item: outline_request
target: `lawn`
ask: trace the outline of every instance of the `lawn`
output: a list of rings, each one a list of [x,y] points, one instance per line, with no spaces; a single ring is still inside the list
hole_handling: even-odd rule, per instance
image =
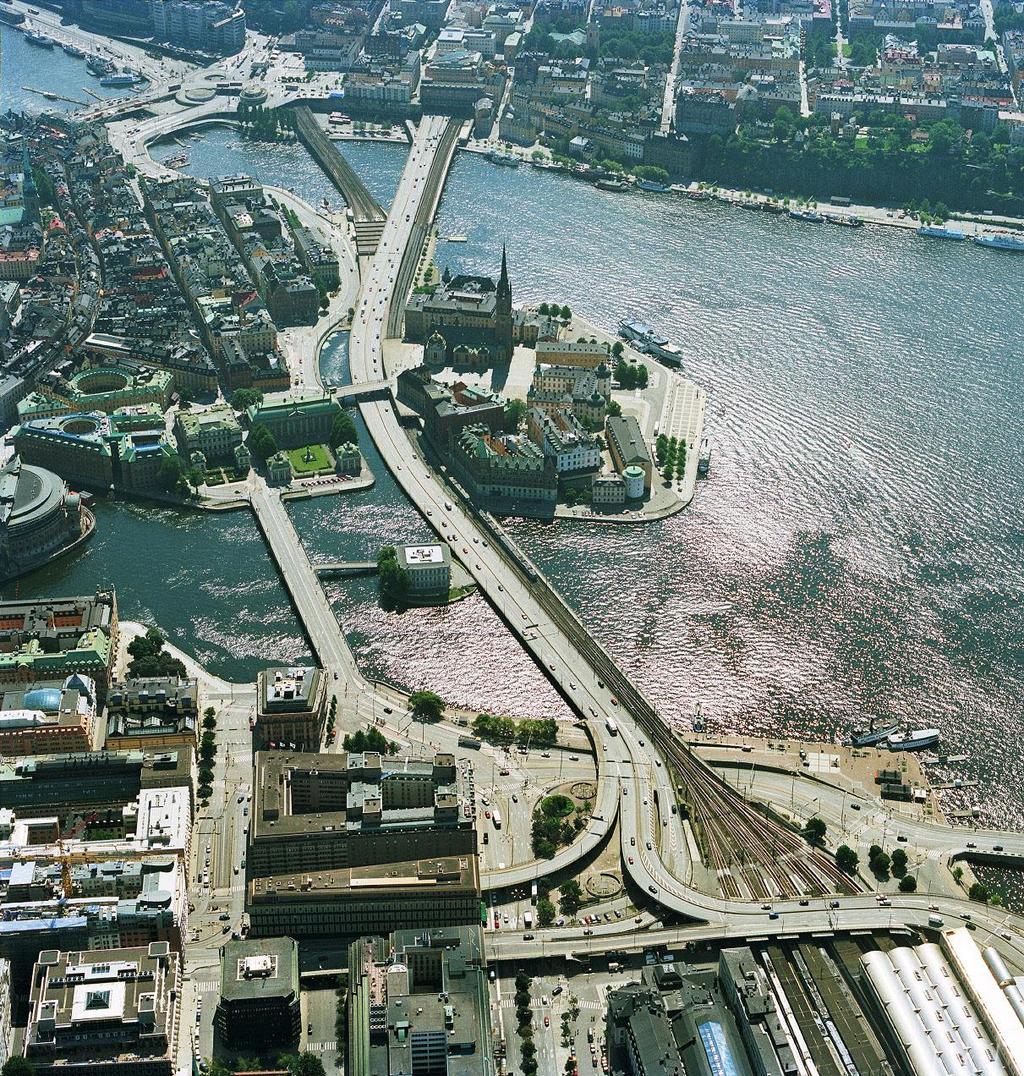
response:
[[[312,458],[310,462],[306,462],[307,447],[288,450],[287,455],[296,476],[312,474],[333,470],[332,461],[324,444],[308,446]]]

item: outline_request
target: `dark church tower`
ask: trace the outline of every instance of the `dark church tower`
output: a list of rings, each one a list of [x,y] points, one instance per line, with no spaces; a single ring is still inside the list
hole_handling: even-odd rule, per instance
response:
[[[503,244],[501,271],[496,290],[496,344],[498,361],[506,362],[511,360],[514,345],[513,334],[512,296],[507,267],[506,251]]]
[[[511,315],[512,307],[512,301],[511,288],[508,276],[505,246],[503,244],[501,271],[496,290],[497,308],[499,314]]]

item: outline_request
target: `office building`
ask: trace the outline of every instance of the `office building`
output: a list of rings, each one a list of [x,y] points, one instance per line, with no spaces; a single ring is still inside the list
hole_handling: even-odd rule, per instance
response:
[[[351,1076],[391,1076],[396,1073],[444,1073],[448,1076],[488,1076],[495,1071],[482,931],[478,926],[396,931],[389,937],[361,937],[348,948],[347,1067]]]
[[[298,1041],[300,1032],[299,959],[297,942],[287,936],[261,939],[250,938],[227,941],[221,951],[221,973],[220,996],[214,1020],[218,1034],[225,1046],[242,1051],[293,1047]]]
[[[262,402],[249,407],[247,413],[250,430],[258,424],[268,428],[281,448],[303,447],[310,444],[328,442],[335,418],[341,410],[337,401],[328,393],[277,393],[267,395]]]
[[[152,32],[156,40],[166,42],[178,48],[218,55],[231,55],[240,51],[245,46],[246,18],[244,5],[217,0],[150,0]]]
[[[82,1072],[94,1076],[171,1076],[176,1068],[176,1047],[181,1015],[179,1009],[181,966],[178,954],[171,952],[167,942],[154,942],[145,947],[71,952],[48,950],[40,953],[32,978],[29,1022],[25,1033],[24,1054],[39,1076]]]
[[[450,589],[451,571],[451,560],[447,545],[439,544],[427,545],[402,545],[397,548],[399,566],[406,571],[409,583],[409,594],[415,598],[447,598]]]
[[[196,750],[199,724],[198,682],[192,679],[174,676],[157,678],[131,678],[112,684],[107,699],[108,712],[105,747],[110,750],[151,750],[183,746]]]
[[[208,462],[233,462],[235,449],[242,443],[242,429],[232,408],[227,405],[218,405],[201,411],[179,411],[176,418],[175,427],[181,455],[189,460],[194,452],[200,452]]]
[[[326,706],[327,686],[323,671],[310,667],[276,667],[259,672],[257,679],[257,707],[254,746],[258,748],[277,747],[288,747],[302,751],[317,751],[322,737]]]
[[[527,426],[531,440],[541,448],[545,456],[554,460],[556,472],[560,475],[588,474],[600,468],[602,461],[601,447],[595,435],[586,430],[570,409],[561,409],[548,412],[532,407],[527,414]]]
[[[452,755],[439,753],[430,761],[383,757],[375,753],[327,755],[260,751],[256,754],[253,808],[247,860],[248,879],[247,904],[253,933],[261,935],[287,934],[294,937],[386,931],[404,925],[442,925],[473,922],[479,913],[475,821],[467,788]]]

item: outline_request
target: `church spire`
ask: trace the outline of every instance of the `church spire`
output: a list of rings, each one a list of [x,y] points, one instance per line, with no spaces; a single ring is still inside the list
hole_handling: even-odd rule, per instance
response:
[[[496,295],[500,309],[506,313],[510,313],[512,304],[511,288],[508,276],[506,248],[503,243],[501,270],[496,291]]]

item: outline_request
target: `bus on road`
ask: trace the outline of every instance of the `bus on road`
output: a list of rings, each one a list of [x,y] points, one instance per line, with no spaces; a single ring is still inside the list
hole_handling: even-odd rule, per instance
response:
[[[501,829],[502,823],[501,813],[498,809],[494,809],[492,813],[492,819],[495,829]]]

